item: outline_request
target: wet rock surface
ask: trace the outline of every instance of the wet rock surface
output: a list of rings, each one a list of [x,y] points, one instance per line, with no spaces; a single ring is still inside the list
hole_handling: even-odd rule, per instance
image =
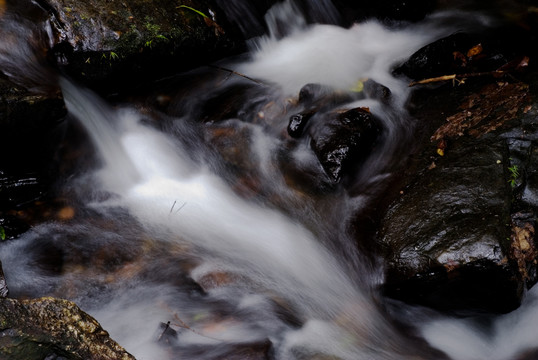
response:
[[[508,249],[509,228],[510,190],[507,186],[503,173],[503,166],[496,161],[503,158],[503,143],[480,143],[474,142],[454,145],[445,157],[436,161],[436,168],[426,169],[418,175],[415,181],[404,189],[404,193],[388,212],[382,232],[382,243],[388,250],[387,291],[391,296],[401,292],[401,296],[410,301],[432,305],[442,308],[460,307],[464,308],[497,307],[507,311],[517,306],[520,289],[511,272],[502,249]]]
[[[229,55],[243,46],[233,28],[228,24],[220,9],[212,1],[188,1],[184,2],[164,0],[150,2],[144,1],[103,1],[81,2],[66,0],[50,0],[48,4],[50,23],[56,36],[53,52],[58,59],[65,62],[65,70],[71,75],[86,82],[106,80],[108,86],[114,86],[114,80],[123,81],[135,80],[140,83],[141,78],[154,78],[179,68],[185,69],[192,66],[211,62],[220,56]]]
[[[536,255],[534,234],[536,206],[533,202],[533,153],[536,131],[535,74],[525,74],[532,51],[523,45],[534,35],[509,26],[483,33],[457,33],[434,42],[420,49],[394,72],[414,79],[427,79],[426,85],[414,91],[410,104],[410,110],[421,126],[408,168],[402,172],[400,194],[390,206],[378,236],[378,243],[387,262],[385,293],[391,297],[448,311],[508,312],[518,307],[525,289],[536,282]]]
[[[97,359],[101,360],[134,359],[131,355],[109,337],[108,333],[102,329],[97,321],[82,311],[73,303],[69,301],[51,298],[43,298],[31,300],[19,300],[3,298],[0,302],[0,325],[1,329],[0,346],[0,356],[6,360],[55,358],[60,356],[66,359]]]
[[[9,291],[7,285],[3,271],[1,261],[0,263],[0,298],[4,298],[8,295]]]
[[[355,108],[339,114],[329,113],[326,119],[319,121],[317,125],[310,130],[311,142],[311,146],[318,159],[326,172],[333,181],[339,181],[342,177],[344,173],[350,173],[350,167],[357,166],[362,158],[369,154],[377,139],[381,131],[381,127],[379,123],[367,108]]]
[[[220,8],[212,1],[182,1],[163,0],[148,2],[143,0],[126,2],[120,0],[79,2],[70,0],[30,1],[3,1],[0,27],[10,40],[3,43],[0,53],[2,72],[26,88],[47,91],[56,86],[55,78],[58,68],[65,74],[79,81],[109,94],[119,89],[128,89],[133,85],[203,64],[244,50],[244,41],[235,26],[228,23]],[[8,44],[17,48],[13,52]],[[21,66],[26,69],[22,72],[18,70]]]
[[[421,106],[415,115],[419,120],[428,121],[423,130],[425,141],[413,158],[407,179],[398,199],[389,207],[378,239],[387,261],[385,292],[392,297],[449,311],[468,310],[495,312],[507,312],[519,306],[524,289],[536,282],[536,259],[534,232],[536,208],[524,195],[532,192],[532,158],[536,129],[535,105],[528,103],[532,95],[525,83],[497,81],[485,85],[480,82],[469,84],[465,90],[446,87],[435,90],[419,91]],[[461,98],[460,102],[446,104],[434,113],[429,112],[428,97],[437,108],[441,99],[448,91],[453,99]],[[495,95],[503,91],[508,92],[496,100]]]

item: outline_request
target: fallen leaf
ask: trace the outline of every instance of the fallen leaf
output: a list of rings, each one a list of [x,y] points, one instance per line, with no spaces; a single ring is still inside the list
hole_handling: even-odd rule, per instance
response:
[[[436,141],[449,138],[456,138],[467,133],[473,136],[478,137],[489,132],[493,131],[501,126],[505,123],[516,118],[519,111],[524,111],[529,93],[529,85],[522,83],[516,83],[501,82],[493,84],[487,85],[478,92],[465,98],[460,106],[460,111],[446,118],[446,123],[443,125],[432,135],[431,140]]]
[[[471,58],[482,53],[483,49],[482,45],[480,44],[478,44],[468,50],[467,55],[468,58]]]

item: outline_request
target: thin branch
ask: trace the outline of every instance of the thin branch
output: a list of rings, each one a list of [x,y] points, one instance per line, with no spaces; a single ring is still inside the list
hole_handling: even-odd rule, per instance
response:
[[[475,77],[491,75],[492,76],[497,76],[506,74],[506,71],[496,70],[495,71],[487,72],[470,73],[464,74],[458,74],[446,75],[437,77],[429,78],[417,81],[414,81],[409,84],[409,88],[410,87],[421,84],[426,84],[450,80],[456,80],[463,79],[471,77]]]
[[[160,342],[167,330],[169,329],[170,325],[170,323],[172,322],[168,321],[163,331],[159,337],[157,341],[158,342]]]
[[[200,336],[217,341],[222,342],[223,342],[223,340],[208,336],[193,329],[180,319],[178,315],[175,312],[174,315],[174,319],[179,323],[177,324],[172,324],[177,326],[188,330]]]
[[[250,77],[244,74],[237,72],[233,70],[222,67],[215,65],[209,65],[209,66],[217,69],[223,71],[228,72],[231,74],[233,74],[239,76],[256,83],[260,85],[264,85],[264,83],[260,81]]]
[[[186,203],[182,203],[184,204],[180,206],[178,210],[177,209],[175,213],[177,213],[183,208],[184,208],[187,203],[185,202]]]
[[[175,200],[171,208],[169,213],[171,214],[174,208],[174,206],[175,206],[177,201]]]

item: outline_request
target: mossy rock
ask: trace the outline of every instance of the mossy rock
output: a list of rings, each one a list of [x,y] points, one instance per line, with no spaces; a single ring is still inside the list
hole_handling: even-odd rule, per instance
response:
[[[244,43],[238,32],[228,23],[218,7],[211,1],[145,0],[133,0],[128,2],[120,0],[93,0],[84,2],[72,0],[48,0],[46,8],[55,39],[52,53],[68,74],[90,85],[101,85],[105,79],[108,87],[121,87],[121,82],[138,83],[145,79],[149,79],[177,72],[233,54],[244,48]]]
[[[65,300],[46,297],[30,300],[0,299],[0,358],[7,360],[40,360],[54,356],[61,356],[69,360],[93,359],[98,360],[133,360],[134,358],[112,339],[96,320],[84,312],[75,303]]]

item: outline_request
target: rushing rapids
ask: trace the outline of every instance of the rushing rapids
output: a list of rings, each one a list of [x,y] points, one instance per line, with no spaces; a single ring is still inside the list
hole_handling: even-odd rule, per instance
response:
[[[335,25],[308,25],[290,1],[275,6],[266,17],[270,34],[253,42],[251,59],[222,65],[237,72],[232,76],[219,68],[199,69],[178,78],[197,81],[193,86],[170,100],[176,116],[164,115],[145,106],[111,105],[67,79],[59,81],[70,116],[80,122],[94,145],[97,160],[75,176],[65,180],[60,191],[77,215],[65,223],[42,223],[15,241],[0,244],[0,256],[13,296],[58,296],[72,299],[100,322],[110,335],[138,359],[215,359],[226,358],[325,359],[509,359],[535,344],[531,335],[536,328],[536,291],[532,289],[519,311],[489,320],[489,326],[470,321],[448,318],[432,311],[392,302],[389,312],[376,289],[382,280],[381,269],[356,249],[344,217],[362,210],[383,190],[393,168],[411,141],[416,124],[403,108],[409,94],[406,82],[391,75],[392,67],[428,43],[456,29],[442,25],[448,14],[434,15],[420,24],[388,28],[373,20],[345,29]],[[306,110],[289,99],[298,96],[305,84],[318,83],[344,93],[368,78],[390,90],[390,100],[375,95],[353,96],[323,111],[362,108],[375,115],[381,123],[381,135],[358,169],[353,168],[351,191],[344,190],[327,178],[316,188],[332,187],[328,195],[313,194],[291,185],[282,163],[290,162],[319,176],[326,176],[306,138],[291,142],[285,133],[290,115],[285,109]],[[237,134],[232,154],[253,167],[255,185],[233,184],[238,179],[222,162],[235,163],[222,154],[214,142],[221,133]],[[224,111],[220,120],[213,122],[211,106],[218,106],[214,99],[237,88],[248,90],[238,111]],[[334,23],[338,20],[325,0],[318,9]]]

